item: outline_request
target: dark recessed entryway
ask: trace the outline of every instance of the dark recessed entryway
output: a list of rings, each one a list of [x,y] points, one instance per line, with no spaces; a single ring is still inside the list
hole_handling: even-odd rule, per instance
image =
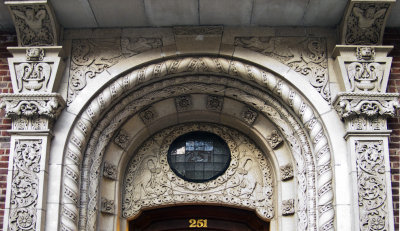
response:
[[[156,209],[144,211],[139,217],[129,222],[129,231],[201,231],[205,230],[210,231],[269,231],[269,223],[260,219],[254,212],[236,208],[231,208],[215,206],[191,205],[193,206],[182,206]]]

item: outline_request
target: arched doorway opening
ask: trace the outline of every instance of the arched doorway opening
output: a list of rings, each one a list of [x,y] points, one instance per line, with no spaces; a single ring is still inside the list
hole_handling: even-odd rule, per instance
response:
[[[217,206],[202,205],[192,206],[180,206],[147,210],[143,211],[136,219],[129,221],[129,231],[177,231],[196,230],[219,231],[269,231],[269,222],[260,219],[254,212],[242,209]]]

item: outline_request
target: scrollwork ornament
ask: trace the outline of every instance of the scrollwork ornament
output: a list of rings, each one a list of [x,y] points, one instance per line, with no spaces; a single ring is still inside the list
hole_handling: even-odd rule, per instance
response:
[[[10,211],[9,224],[10,230],[34,230],[36,227],[36,209],[38,201],[39,179],[38,173],[40,172],[40,164],[42,148],[42,144],[41,140],[16,140],[14,153],[15,153],[14,159],[11,188]]]
[[[362,231],[377,230],[387,230],[388,226],[386,207],[386,201],[385,170],[383,141],[356,141],[355,144],[357,156],[357,161],[358,195],[358,199],[360,214],[360,227]]]

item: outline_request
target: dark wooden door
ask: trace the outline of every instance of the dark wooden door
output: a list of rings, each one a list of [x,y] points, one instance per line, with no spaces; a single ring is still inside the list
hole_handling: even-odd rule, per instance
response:
[[[129,222],[129,230],[132,231],[269,231],[269,223],[258,218],[254,212],[240,209],[215,206],[191,205],[193,206],[182,206],[156,209],[144,211],[139,217]]]

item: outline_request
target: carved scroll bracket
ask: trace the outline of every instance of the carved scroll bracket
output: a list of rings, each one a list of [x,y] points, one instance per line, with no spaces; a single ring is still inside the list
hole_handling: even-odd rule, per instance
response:
[[[382,40],[386,22],[391,10],[396,1],[394,0],[350,0],[342,20],[340,31],[341,33],[341,43],[351,45],[377,45],[382,44]]]
[[[39,1],[6,1],[5,4],[7,5],[15,25],[19,46],[53,46],[59,44],[60,36],[60,26],[58,23],[50,2],[46,0],[41,0]]]

